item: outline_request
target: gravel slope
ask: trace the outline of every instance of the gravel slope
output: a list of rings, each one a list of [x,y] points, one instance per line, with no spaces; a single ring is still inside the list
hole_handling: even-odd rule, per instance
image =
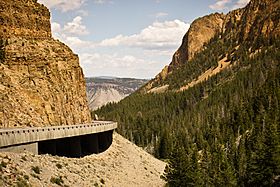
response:
[[[111,186],[132,187],[141,186],[145,187],[156,186],[164,186],[165,182],[160,179],[160,176],[163,172],[166,164],[147,153],[143,149],[138,147],[118,134],[114,132],[114,140],[112,145],[106,152],[96,155],[92,155],[77,159],[45,155],[34,155],[30,153],[23,153],[19,154],[11,153],[0,153],[0,186],[20,186],[17,184],[22,184],[28,186],[59,186],[77,186],[81,187],[94,186]]]

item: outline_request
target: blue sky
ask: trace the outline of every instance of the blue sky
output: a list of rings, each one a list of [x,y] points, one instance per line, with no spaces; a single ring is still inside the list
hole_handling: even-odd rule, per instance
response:
[[[198,17],[217,12],[227,12],[231,10],[245,6],[249,0],[140,0],[54,0],[39,0],[39,2],[47,6],[51,11],[52,33],[54,37],[69,45],[80,58],[80,63],[83,68],[84,73],[86,77],[99,76],[116,76],[120,77],[153,78],[166,65],[170,63],[173,54],[180,45],[183,36],[187,31],[191,22]]]

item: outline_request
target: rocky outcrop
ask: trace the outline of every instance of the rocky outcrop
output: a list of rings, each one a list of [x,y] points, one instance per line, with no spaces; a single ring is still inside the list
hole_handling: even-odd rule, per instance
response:
[[[240,31],[239,30],[240,36],[241,36],[239,40],[252,40],[256,39],[257,36],[272,37],[279,37],[280,35],[280,19],[279,15],[280,9],[280,1],[278,0],[252,0],[245,9],[242,18],[241,22]]]
[[[216,13],[210,15],[199,18],[192,23],[188,31],[184,37],[182,43],[182,44],[173,56],[172,61],[169,67],[171,69],[175,66],[185,63],[193,58],[196,53],[200,52],[204,44],[208,43],[215,35],[221,31],[223,24],[225,15]]]
[[[249,4],[245,8],[234,10],[225,15],[216,13],[198,19],[193,22],[183,39],[182,44],[173,56],[171,63],[166,67],[152,80],[145,85],[139,92],[146,93],[155,88],[159,88],[163,86],[168,86],[161,83],[163,82],[173,70],[193,59],[196,54],[203,50],[203,46],[206,44],[216,35],[225,40],[236,40],[236,47],[243,42],[250,42],[258,40],[262,40],[262,38],[275,38],[280,36],[280,19],[279,15],[280,9],[280,0],[251,0]],[[264,42],[263,40],[258,42]]]
[[[37,3],[33,0],[6,0],[0,2],[1,11],[0,16],[1,24],[0,29],[1,39],[4,44],[3,50],[4,56],[0,63],[0,128],[31,126],[70,125],[91,122],[90,113],[87,105],[84,76],[80,66],[78,56],[73,53],[70,48],[57,40],[51,39],[50,18],[50,14],[46,7]]]
[[[15,36],[33,38],[40,38],[51,37],[50,17],[50,13],[46,7],[36,2],[36,0],[5,0],[0,2],[0,20],[1,26],[0,33],[0,37],[13,37]]]
[[[203,45],[207,44],[210,40],[212,38],[222,30],[225,16],[224,14],[216,13],[196,19],[191,25],[188,31],[183,38],[182,44],[172,57],[171,63],[167,66],[152,80],[144,86],[141,90],[142,93],[146,93],[153,88],[158,85],[161,81],[165,80],[169,73],[171,73],[173,69],[187,62],[193,58],[195,54],[200,52],[203,48]]]
[[[252,0],[245,8],[232,11],[227,14],[223,26],[223,30],[222,35],[228,38],[236,38],[239,43],[246,41],[253,41],[261,37],[268,37],[266,38],[275,37],[280,37],[280,19],[279,15],[280,9],[280,1],[276,0]]]

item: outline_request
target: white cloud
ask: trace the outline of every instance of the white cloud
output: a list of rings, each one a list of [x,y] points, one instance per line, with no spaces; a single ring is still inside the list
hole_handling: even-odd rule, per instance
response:
[[[78,30],[76,33],[75,31],[80,27],[74,24],[74,26],[70,23],[77,22],[77,20],[75,21],[67,23],[63,28],[59,23],[55,22],[53,22],[51,23],[52,33],[53,37],[62,41],[69,45],[69,46],[75,50],[76,49],[92,45],[92,43],[88,41],[83,41],[78,37],[74,35],[78,35],[84,34],[88,31],[86,29]]]
[[[180,44],[183,36],[187,31],[189,27],[189,24],[187,24],[179,20],[173,20],[175,21],[156,22],[142,30],[140,33],[128,36],[119,35],[113,38],[103,40],[100,44],[100,46],[117,46],[121,45],[133,47],[139,47],[145,49],[161,49],[159,48],[165,49],[172,48],[172,49]]]
[[[54,37],[61,40],[72,48],[75,52],[79,54],[80,62],[86,76],[93,76],[110,75],[122,77],[127,77],[150,78],[160,71],[164,66],[170,62],[173,53],[178,48],[185,33],[187,32],[189,25],[179,20],[160,22],[157,21],[142,30],[138,33],[133,35],[119,35],[113,38],[109,38],[99,42],[87,41],[81,40],[79,32],[69,32],[70,27],[71,31],[75,31],[77,26],[81,24],[82,19],[78,18],[64,25],[54,22],[52,22],[52,32]],[[75,25],[74,23],[80,23]]]
[[[72,47],[74,46],[75,47],[79,46],[80,47],[84,45],[88,45],[90,43],[85,41],[80,40],[77,36],[88,34],[89,34],[89,32],[86,27],[82,23],[82,17],[78,16],[77,15],[72,21],[67,23],[62,27],[59,23],[55,22],[51,22],[52,33],[54,38],[59,39],[68,44]]]
[[[68,11],[77,9],[81,7],[86,1],[87,0],[39,0],[38,2],[43,4],[49,8],[56,8],[63,11],[63,12],[67,12]]]
[[[158,71],[164,66],[160,63],[155,61],[139,58],[131,55],[126,55],[122,56],[118,54],[106,54],[92,53],[94,54],[86,53],[80,54],[81,65],[83,68],[86,76],[92,76],[94,71],[94,76],[111,75],[122,77],[131,77],[146,78],[150,78]]]
[[[238,0],[234,6],[233,5],[233,9],[236,9],[244,7],[251,1],[249,0]]]
[[[74,49],[75,51],[79,49],[79,48],[83,48],[90,47],[92,45],[91,42],[82,40],[81,39],[77,37],[73,37],[65,35],[62,35],[62,38],[64,38],[63,41],[64,41]]]
[[[230,0],[217,0],[215,4],[208,6],[212,9],[215,10],[219,10],[219,11],[223,10],[228,9],[227,4],[228,4],[232,1]]]
[[[61,25],[60,24],[56,22],[52,22],[51,25],[52,31],[53,33],[57,33],[61,32]]]
[[[75,17],[72,21],[67,23],[64,27],[64,32],[66,32],[70,34],[79,35],[85,35],[89,34],[89,32],[86,27],[86,26],[82,24],[82,17],[80,16],[76,16],[78,17]]]

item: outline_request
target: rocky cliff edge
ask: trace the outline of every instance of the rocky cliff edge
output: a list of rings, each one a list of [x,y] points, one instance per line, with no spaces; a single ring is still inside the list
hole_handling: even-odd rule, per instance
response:
[[[0,2],[0,87],[0,128],[35,126],[71,125],[90,122],[91,120],[86,98],[86,90],[83,72],[79,64],[78,56],[73,53],[69,47],[51,37],[50,14],[47,8],[39,3],[35,0],[6,0]]]

